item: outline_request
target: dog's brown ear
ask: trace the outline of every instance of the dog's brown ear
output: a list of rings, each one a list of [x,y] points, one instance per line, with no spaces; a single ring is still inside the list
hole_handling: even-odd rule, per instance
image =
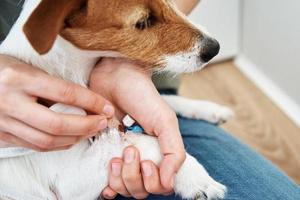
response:
[[[33,12],[24,26],[23,30],[27,38],[34,49],[40,54],[45,54],[50,50],[54,43],[57,36],[61,30],[64,26],[64,22],[67,16],[74,10],[80,7],[85,1],[83,0],[42,0],[41,2]]]

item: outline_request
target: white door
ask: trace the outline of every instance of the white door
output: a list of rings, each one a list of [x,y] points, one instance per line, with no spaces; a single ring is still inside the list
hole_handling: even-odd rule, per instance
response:
[[[208,32],[210,33],[220,42],[221,48],[220,52],[215,61],[219,61],[234,57],[238,52],[239,48],[240,24],[240,0],[201,0],[199,4],[191,14],[189,18],[197,24],[197,23],[207,28]]]

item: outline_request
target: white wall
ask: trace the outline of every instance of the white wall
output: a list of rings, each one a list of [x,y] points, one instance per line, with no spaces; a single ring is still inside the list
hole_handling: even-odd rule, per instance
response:
[[[300,0],[244,0],[243,3],[242,40],[242,54],[246,57],[280,88],[300,106]]]
[[[190,17],[194,21],[205,26],[221,43],[221,51],[217,58],[217,61],[237,56],[236,64],[246,76],[250,79],[268,96],[293,120],[300,126],[300,0],[201,0],[200,4],[193,12]]]
[[[239,49],[240,29],[240,18],[239,14],[240,10],[239,0],[201,0],[197,7],[194,10],[189,17],[193,21],[207,28],[208,31],[219,41],[221,45],[221,49],[219,54],[215,60],[221,60],[231,58],[237,54]]]

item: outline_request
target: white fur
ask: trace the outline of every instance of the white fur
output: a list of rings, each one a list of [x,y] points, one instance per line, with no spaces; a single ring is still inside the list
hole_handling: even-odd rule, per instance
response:
[[[142,160],[152,160],[158,165],[162,159],[157,139],[146,135],[127,134],[122,137],[116,129],[108,129],[100,134],[93,142],[86,140],[81,142],[70,149],[65,151],[42,153],[37,152],[13,158],[0,159],[0,199],[14,199],[18,200],[37,199],[51,199],[67,200],[71,199],[80,200],[92,200],[98,198],[102,190],[107,184],[108,171],[107,169],[109,161],[116,156],[120,157],[124,148],[130,145],[135,145],[140,151]],[[35,52],[26,39],[22,31],[22,27],[30,14],[40,1],[38,0],[27,0],[20,17],[6,39],[0,47],[0,53],[13,56],[42,69],[51,74],[72,81],[81,85],[86,86],[90,72],[99,58],[103,56],[122,56],[115,52],[97,52],[85,51],[78,49],[62,38],[58,37],[53,47],[48,54],[41,56]],[[187,154],[187,158],[178,173],[175,180],[175,192],[184,198],[193,199],[206,199],[205,195],[210,199],[224,196],[226,188],[212,179],[201,165],[191,156]],[[56,112],[60,112],[72,114],[85,115],[85,111],[77,108],[61,104],[56,104],[50,108]],[[173,106],[182,106],[182,103],[176,102]],[[179,112],[185,113],[186,111],[180,107]],[[187,112],[186,116],[192,116]],[[198,112],[197,116],[202,116]]]
[[[200,50],[200,42],[196,44],[194,48],[188,52],[182,52],[174,55],[170,55],[166,56],[165,60],[166,64],[162,71],[163,71],[175,74],[186,73],[194,72],[201,69],[205,66],[205,63],[201,61],[199,54]]]
[[[183,97],[171,95],[161,95],[164,99],[171,107],[176,113],[184,117],[195,119],[199,119],[218,124],[223,123],[227,121],[232,117],[234,116],[234,114],[232,110],[227,107],[219,105],[215,103],[209,101],[188,99]]]

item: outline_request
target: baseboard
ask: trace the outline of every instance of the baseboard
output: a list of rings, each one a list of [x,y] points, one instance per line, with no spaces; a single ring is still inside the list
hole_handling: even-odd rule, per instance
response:
[[[299,105],[290,97],[277,85],[260,70],[258,66],[257,66],[253,63],[245,56],[241,55],[236,58],[234,62],[237,67],[239,68],[241,72],[251,80],[252,80],[255,85],[260,89],[290,118],[293,122],[300,127],[300,105]]]

